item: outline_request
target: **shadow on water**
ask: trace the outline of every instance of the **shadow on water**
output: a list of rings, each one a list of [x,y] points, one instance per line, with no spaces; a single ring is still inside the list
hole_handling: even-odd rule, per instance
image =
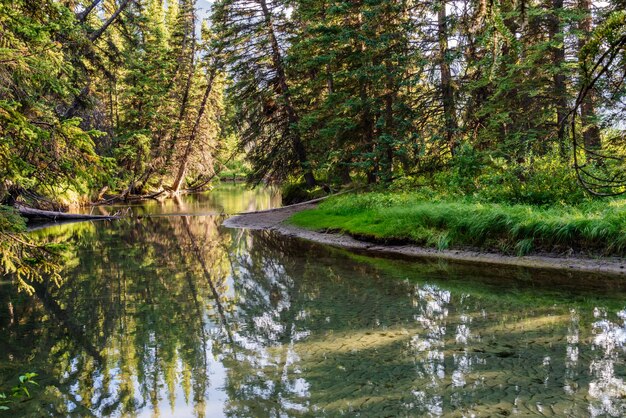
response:
[[[41,375],[33,399],[15,407],[14,414],[28,416],[423,416],[504,416],[508,415],[623,416],[626,411],[625,359],[626,280],[607,277],[476,266],[439,262],[373,258],[262,232],[232,230],[221,227],[222,216],[134,218],[118,222],[72,224],[34,232],[39,239],[69,242],[72,248],[61,285],[39,284],[34,298],[16,293],[9,285],[0,286],[0,387],[5,388],[23,371],[34,371]],[[255,194],[248,197],[231,196],[231,209],[238,211],[271,204],[270,199],[260,205]],[[193,202],[171,201],[166,210],[205,211]]]

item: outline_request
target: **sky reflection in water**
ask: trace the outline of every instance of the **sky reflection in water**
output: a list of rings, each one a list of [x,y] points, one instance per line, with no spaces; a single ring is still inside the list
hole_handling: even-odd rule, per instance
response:
[[[34,399],[14,409],[17,416],[207,416],[469,416],[528,415],[623,416],[626,412],[625,358],[626,280],[511,269],[482,268],[444,263],[375,259],[260,232],[252,233],[221,228],[222,216],[159,217],[108,223],[73,224],[35,232],[40,239],[72,243],[72,255],[61,288],[42,283],[33,298],[18,294],[6,283],[0,293],[0,385],[6,390],[21,372],[36,371],[40,376]],[[280,197],[229,186],[211,195],[134,208],[142,213],[231,212],[277,206]]]

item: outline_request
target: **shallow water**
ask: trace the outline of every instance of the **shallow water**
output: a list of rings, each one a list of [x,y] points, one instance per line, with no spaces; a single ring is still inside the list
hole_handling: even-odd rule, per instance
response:
[[[151,416],[171,417],[357,416],[622,416],[626,414],[626,279],[432,262],[373,258],[262,232],[249,232],[222,228],[223,215],[164,216],[109,222],[71,224],[33,232],[40,239],[71,243],[71,256],[59,287],[51,283],[38,286],[34,297],[17,294],[8,282],[0,287],[0,387],[6,391],[24,371],[39,373],[31,400],[13,407],[14,416]],[[229,185],[207,195],[132,208],[135,213],[228,213],[276,206],[280,198],[266,191],[249,192]]]

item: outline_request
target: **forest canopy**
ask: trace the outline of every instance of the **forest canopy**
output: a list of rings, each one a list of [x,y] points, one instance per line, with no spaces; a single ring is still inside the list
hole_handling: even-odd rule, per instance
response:
[[[0,201],[5,206],[23,205],[49,209],[106,199],[172,194],[203,189],[221,172],[247,175],[248,181],[290,184],[297,194],[354,183],[401,190],[429,187],[442,193],[497,202],[543,205],[574,204],[590,198],[626,193],[626,107],[626,5],[623,1],[545,0],[414,0],[217,0],[212,2],[149,0],[0,0]],[[10,208],[0,210],[5,270],[19,270],[18,261],[35,257],[20,243],[23,226]]]
[[[383,184],[424,175],[445,177],[439,182],[467,193],[480,192],[494,182],[508,187],[534,181],[553,181],[545,187],[564,190],[561,198],[582,187],[599,196],[624,192],[624,85],[626,14],[622,1],[433,1],[379,0],[357,1],[225,0],[199,4],[192,0],[15,1],[0,2],[1,45],[0,52],[0,160],[2,201],[66,203],[95,200],[107,191],[126,196],[161,191],[175,192],[205,186],[216,172],[245,158],[250,182],[304,182],[308,186],[360,182]],[[512,189],[510,198],[541,200]]]

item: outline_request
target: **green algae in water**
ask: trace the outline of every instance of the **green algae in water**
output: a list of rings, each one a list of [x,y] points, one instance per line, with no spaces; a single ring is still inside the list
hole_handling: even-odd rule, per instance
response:
[[[75,224],[36,232],[43,239],[71,243],[71,255],[60,287],[40,284],[33,299],[15,293],[8,284],[0,288],[0,384],[3,389],[23,371],[38,372],[40,387],[33,391],[33,399],[15,407],[11,414],[18,416],[362,416],[505,416],[509,415],[622,416],[626,413],[625,357],[626,281],[618,278],[431,262],[373,258],[260,232],[253,233],[222,228],[220,216],[150,218],[112,223]],[[255,206],[257,195],[243,199],[234,188],[226,192],[233,211]],[[203,207],[190,205],[194,211],[207,212]]]

